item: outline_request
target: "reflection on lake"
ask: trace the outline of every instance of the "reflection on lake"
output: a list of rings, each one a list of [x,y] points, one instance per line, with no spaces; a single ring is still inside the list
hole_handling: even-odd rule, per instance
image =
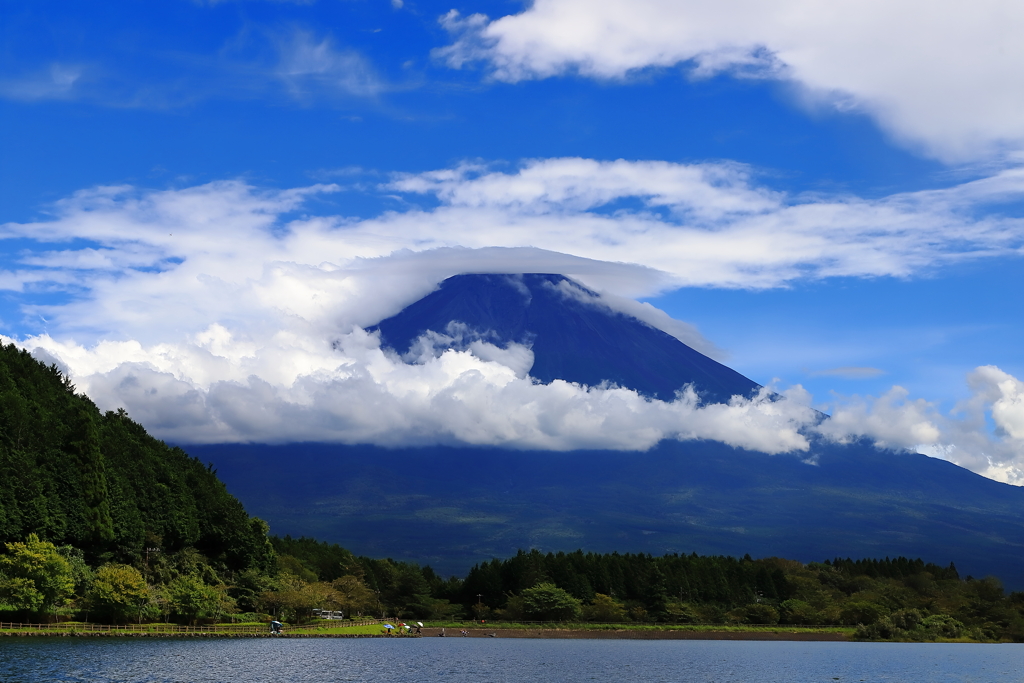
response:
[[[5,638],[0,639],[0,681],[5,683],[56,682],[121,683],[295,683],[331,681],[399,682],[440,681],[451,683],[494,681],[596,681],[601,682],[642,681],[646,683],[686,681],[725,683],[792,683],[797,681],[1018,682],[1024,673],[1024,645],[915,644],[788,642],[483,639],[446,638],[394,639],[243,639],[233,640]]]

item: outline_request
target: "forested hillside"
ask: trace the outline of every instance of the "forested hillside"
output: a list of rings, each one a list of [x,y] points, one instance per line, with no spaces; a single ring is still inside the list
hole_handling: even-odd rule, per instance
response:
[[[211,469],[182,451],[151,437],[122,411],[101,413],[88,397],[75,393],[75,386],[54,366],[45,366],[11,344],[0,347],[0,543],[24,540],[30,534],[59,545],[66,544],[83,550],[87,561],[137,562],[149,547],[168,554],[192,547],[229,570],[270,570],[275,558],[266,537],[267,527],[262,521],[249,517],[237,499],[230,495]]]

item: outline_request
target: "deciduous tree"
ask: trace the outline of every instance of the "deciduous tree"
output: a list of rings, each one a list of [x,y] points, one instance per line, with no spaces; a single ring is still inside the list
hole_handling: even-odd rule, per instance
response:
[[[592,604],[583,607],[583,614],[584,618],[590,621],[609,623],[615,623],[625,621],[626,617],[626,612],[622,603],[607,595],[599,593],[594,596]]]
[[[566,621],[579,618],[581,611],[581,603],[567,592],[551,583],[542,583],[522,591],[521,595],[523,599],[526,615],[529,619],[548,621]]]
[[[191,623],[195,623],[201,617],[214,615],[220,611],[221,593],[214,587],[206,585],[200,577],[187,575],[176,578],[168,587],[168,595],[170,608],[177,614],[186,619]]]
[[[25,542],[6,543],[7,554],[0,556],[0,601],[7,603],[13,609],[39,613],[48,611],[66,603],[74,594],[75,578],[71,564],[61,555],[53,544],[39,539],[35,534],[31,534]]]
[[[130,565],[116,564],[107,564],[98,569],[87,597],[93,611],[99,619],[108,619],[116,623],[124,623],[140,617],[142,612],[146,610],[151,598],[150,591],[140,571]]]

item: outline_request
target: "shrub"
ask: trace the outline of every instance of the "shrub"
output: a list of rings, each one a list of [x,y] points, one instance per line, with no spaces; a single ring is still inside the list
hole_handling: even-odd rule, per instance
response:
[[[599,593],[594,596],[593,603],[582,608],[583,618],[589,621],[612,623],[623,622],[626,618],[626,612],[622,603],[607,595]]]
[[[840,619],[843,624],[852,625],[870,625],[874,623],[884,615],[884,608],[874,603],[863,601],[852,601],[843,606],[840,612]]]
[[[896,628],[907,631],[912,631],[918,627],[922,621],[922,615],[917,609],[902,609],[892,613],[891,618],[893,624]]]
[[[755,624],[778,624],[780,619],[779,611],[770,605],[763,603],[754,603],[742,608],[744,618],[743,619],[744,623]]]
[[[667,619],[675,623],[698,623],[701,619],[700,615],[693,605],[683,602],[669,603],[666,608],[666,615]]]
[[[883,616],[878,618],[875,622],[867,625],[862,624],[858,626],[855,632],[855,637],[859,639],[868,640],[886,640],[891,639],[898,635],[900,631],[894,624],[891,618]]]
[[[948,615],[942,614],[937,615],[932,615],[922,620],[921,626],[928,631],[937,636],[945,638],[957,638],[961,636],[965,626],[959,621]]]
[[[87,596],[89,603],[99,619],[106,619],[116,623],[123,623],[142,616],[151,601],[149,589],[140,572],[130,565],[107,564],[98,569]]]
[[[780,622],[787,624],[817,624],[822,623],[820,615],[812,606],[805,602],[800,600],[790,599],[781,603],[780,608]]]
[[[53,544],[39,539],[37,535],[30,534],[26,542],[6,543],[8,554],[0,556],[0,602],[12,609],[38,613],[54,609],[66,603],[72,595],[75,587],[74,576],[71,564],[61,555]]]

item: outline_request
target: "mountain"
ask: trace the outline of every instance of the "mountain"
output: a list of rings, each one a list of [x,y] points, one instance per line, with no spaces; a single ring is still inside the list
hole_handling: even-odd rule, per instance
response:
[[[190,446],[189,451],[217,464],[221,477],[250,510],[272,521],[276,532],[335,541],[360,554],[428,562],[442,572],[464,573],[475,562],[509,555],[519,548],[663,553],[668,552],[768,556],[814,561],[835,557],[917,556],[943,566],[954,561],[962,575],[998,575],[1009,587],[1024,588],[1024,489],[989,480],[949,463],[918,454],[882,451],[867,443],[839,445],[816,440],[807,454],[771,456],[709,441],[668,441],[646,452],[586,451],[564,452],[522,451],[485,447],[386,448],[324,444]],[[417,340],[428,330],[444,335],[433,340],[456,346],[471,338],[530,345],[535,359],[529,375],[546,382],[558,378],[594,385],[609,381],[666,399],[684,384],[694,382],[706,402],[757,391],[759,385],[644,323],[601,304],[592,293],[557,275],[463,275],[448,280],[436,291],[377,326],[383,343],[415,362]]]
[[[668,334],[603,304],[597,294],[560,275],[544,274],[501,275],[465,274],[449,278],[435,291],[370,329],[380,331],[382,344],[406,356],[416,340],[428,331],[443,334],[467,327],[455,344],[478,338],[504,347],[513,342],[531,347],[535,358],[528,374],[544,383],[559,379],[595,387],[605,381],[663,400],[671,400],[684,385],[693,383],[706,403],[727,402],[732,395],[749,396],[761,388],[757,383],[698,352]]]
[[[1024,491],[920,454],[884,452],[867,444],[814,446],[820,464],[811,466],[789,455],[770,456],[717,443],[665,441],[647,452],[579,451],[564,453],[440,447],[394,449],[326,444],[192,446],[191,451],[217,464],[220,475],[253,513],[270,520],[277,534],[306,535],[339,543],[358,554],[428,563],[441,573],[463,574],[475,562],[511,556],[518,548],[632,552],[779,556],[808,562],[840,557],[918,557],[944,566],[953,561],[964,576],[998,575],[1010,588],[1024,589]]]

